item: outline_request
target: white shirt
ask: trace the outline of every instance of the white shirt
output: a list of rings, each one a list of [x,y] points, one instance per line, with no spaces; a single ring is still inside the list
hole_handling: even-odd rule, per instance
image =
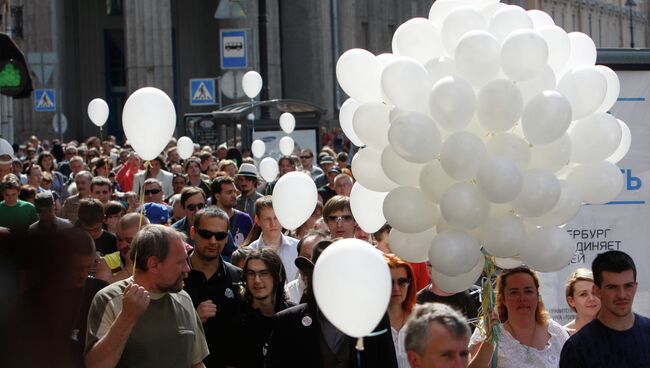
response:
[[[410,368],[410,363],[408,362],[407,353],[405,347],[405,332],[404,334],[405,329],[403,328],[398,331],[391,326],[391,333],[394,345],[398,366],[398,368]]]
[[[297,248],[298,240],[281,234],[281,244],[277,251],[278,254],[282,260],[287,278],[287,280],[285,284],[298,278],[298,268],[296,267],[294,262],[298,255]],[[260,249],[268,247],[264,242],[262,233],[258,239],[248,246],[252,249]]]
[[[290,282],[285,285],[285,293],[287,294],[288,300],[296,304],[299,304],[306,286],[301,277],[297,277],[296,279]]]

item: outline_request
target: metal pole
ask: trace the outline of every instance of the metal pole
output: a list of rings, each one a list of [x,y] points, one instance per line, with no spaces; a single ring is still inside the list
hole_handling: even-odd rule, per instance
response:
[[[338,0],[331,0],[331,20],[332,54],[332,64],[334,67],[334,71],[339,55],[339,48],[338,15]],[[334,102],[335,112],[338,112],[341,106],[341,94],[336,77],[336,73],[333,72],[332,76],[333,81],[334,93]]]
[[[52,46],[53,51],[56,56],[56,64],[53,77],[54,79],[54,89],[57,95],[55,99],[56,107],[56,112],[58,124],[59,140],[63,143],[62,118],[61,113],[62,115],[63,100],[61,90],[62,90],[61,83],[62,76],[61,69],[61,39],[60,35],[62,20],[62,10],[60,7],[61,4],[59,0],[51,0],[51,14],[52,24],[51,28]]]
[[[633,10],[633,5],[630,5],[630,32],[631,36],[630,47],[633,48],[635,47],[634,42],[634,29]]]
[[[258,0],[258,26],[260,63],[260,74],[262,78],[263,84],[260,95],[260,101],[267,101],[269,98],[268,63],[267,40],[267,26],[268,24],[266,0]],[[267,119],[270,117],[268,107],[262,107],[260,119]]]

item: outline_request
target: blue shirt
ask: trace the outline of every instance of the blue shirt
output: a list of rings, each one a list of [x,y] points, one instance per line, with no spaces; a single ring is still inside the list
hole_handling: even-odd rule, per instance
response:
[[[560,361],[560,368],[619,368],[650,367],[650,319],[636,314],[632,328],[624,331],[616,331],[604,325],[600,320],[596,319],[586,325],[568,340],[562,349]]]

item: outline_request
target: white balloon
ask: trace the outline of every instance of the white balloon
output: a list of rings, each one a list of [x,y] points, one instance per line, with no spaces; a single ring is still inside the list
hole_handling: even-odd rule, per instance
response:
[[[444,56],[430,60],[424,66],[430,77],[432,84],[434,84],[444,77],[452,76],[456,76],[457,73],[455,69],[455,65],[454,60]]]
[[[523,185],[523,175],[521,170],[513,160],[504,156],[497,156],[484,161],[477,174],[477,185],[482,195],[488,200],[495,203],[506,203],[515,199],[521,190]]]
[[[433,22],[438,28],[442,27],[443,22],[446,18],[449,13],[453,10],[464,5],[464,2],[456,0],[447,0],[445,1],[435,1],[431,7],[429,13],[429,20]]]
[[[384,171],[388,178],[401,185],[415,187],[419,186],[420,173],[425,165],[410,162],[400,157],[390,145],[387,145],[383,150],[381,156],[381,164]]]
[[[558,72],[562,70],[569,59],[571,52],[571,43],[568,34],[561,28],[555,25],[546,25],[535,30],[543,37],[547,44],[549,53],[548,58],[548,64],[554,72]]]
[[[441,29],[441,37],[446,51],[449,55],[453,55],[460,39],[468,32],[478,30],[487,31],[487,23],[479,11],[469,6],[462,6],[456,8],[449,12],[449,13],[443,21]]]
[[[431,243],[431,247],[429,251],[429,259],[433,268],[442,273],[449,276],[458,276],[472,270],[482,256],[480,250],[480,246],[476,240],[463,231],[451,229],[438,233]]]
[[[488,83],[479,90],[477,101],[477,114],[478,120],[483,128],[490,132],[503,132],[512,128],[516,122],[520,119],[524,107],[522,94],[514,83],[508,80],[498,79]]]
[[[183,136],[178,139],[177,144],[177,151],[181,159],[185,160],[192,156],[192,155],[194,151],[194,144],[192,140],[188,137],[187,136]]]
[[[494,260],[496,266],[502,269],[513,269],[522,265],[522,264],[521,260],[517,257],[518,258],[503,258],[495,257]]]
[[[439,214],[439,210],[437,206],[426,198],[419,189],[411,187],[399,187],[390,191],[386,197],[383,206],[384,214],[388,223],[393,227],[403,232],[410,233],[417,233],[422,232],[434,226],[437,221]]]
[[[620,91],[620,83],[619,79],[617,75],[613,70],[608,67],[601,65],[596,65],[596,69],[604,75],[607,81],[607,85],[606,94],[602,104],[596,111],[599,112],[606,112],[610,110],[617,101]]]
[[[381,166],[381,151],[380,151],[368,147],[358,150],[352,160],[352,171],[356,180],[368,189],[379,192],[387,192],[397,187],[398,185],[387,177]]]
[[[464,129],[471,121],[474,116],[476,108],[476,97],[473,88],[468,82],[461,78],[457,77],[445,77],[438,81],[433,87],[429,95],[429,106],[431,115],[436,123],[448,131],[456,131]]]
[[[534,78],[524,81],[520,81],[516,82],[521,92],[525,104],[538,94],[546,90],[555,90],[557,86],[556,78],[554,73],[552,69],[548,66],[546,66],[540,75]]]
[[[391,229],[389,236],[389,242],[391,251],[401,259],[410,262],[419,263],[428,261],[428,252],[431,246],[431,242],[435,238],[437,233],[435,227],[420,233],[405,233],[395,229]]]
[[[259,94],[261,90],[263,85],[263,81],[261,76],[258,72],[254,71],[250,71],[245,73],[242,79],[242,87],[245,93],[249,98],[253,99]]]
[[[459,293],[468,290],[478,280],[482,273],[485,263],[485,258],[480,256],[477,264],[468,272],[454,277],[445,275],[435,269],[431,269],[431,275],[434,283],[443,290],[449,293]]]
[[[273,208],[276,216],[282,227],[290,230],[294,230],[303,224],[312,214],[316,206],[318,199],[318,195],[316,185],[310,176],[302,172],[289,172],[279,178],[273,189]]]
[[[454,133],[447,138],[442,145],[440,156],[442,166],[447,174],[456,180],[463,181],[474,178],[483,161],[487,155],[487,151],[485,145],[482,140],[475,135],[467,132],[462,131]]]
[[[354,131],[353,124],[353,116],[360,104],[352,98],[349,98],[343,103],[339,112],[339,121],[341,128],[348,139],[356,146],[361,147],[365,145],[365,144],[357,135]]]
[[[572,119],[572,109],[568,99],[557,91],[544,91],[531,99],[526,106],[522,115],[522,126],[525,137],[531,144],[547,144],[553,142],[566,132]]]
[[[565,166],[566,166],[570,158],[572,150],[572,141],[568,134],[565,133],[558,139],[548,144],[542,145],[534,145],[531,149],[531,161],[528,168],[538,168],[547,169],[553,172],[557,172]]]
[[[527,233],[523,221],[519,218],[511,214],[501,214],[503,215],[490,216],[481,227],[480,232],[480,239],[484,248],[493,256],[507,258],[515,256],[519,253],[519,248],[527,239]]]
[[[570,70],[559,80],[557,90],[569,100],[572,110],[572,120],[577,120],[583,118],[597,110],[603,103],[607,89],[607,81],[604,75],[597,69],[593,66],[586,66],[576,66]]]
[[[381,88],[389,103],[401,109],[426,112],[427,101],[426,98],[430,89],[433,84],[425,68],[418,62],[414,59],[400,56],[395,58],[387,64],[381,73]]]
[[[390,125],[389,118],[390,108],[385,104],[378,102],[368,102],[360,105],[356,110],[353,117],[353,128],[358,137],[369,147],[380,150],[388,144],[388,130]]]
[[[319,308],[330,322],[346,335],[354,337],[364,337],[374,330],[385,314],[391,296],[391,276],[388,266],[381,253],[368,243],[357,239],[343,239],[332,244],[324,250],[314,268],[313,279],[314,294]]]
[[[457,183],[449,188],[443,195],[440,202],[440,211],[442,216],[452,227],[467,230],[477,229],[488,217],[490,210],[490,204],[480,193],[475,186],[469,183]]]
[[[158,156],[167,145],[172,136],[176,126],[176,112],[172,101],[164,92],[156,88],[150,87],[145,87],[137,90],[127,99],[122,112],[123,129],[128,141],[142,160],[152,160]]]
[[[619,145],[615,152],[606,159],[606,161],[616,164],[626,155],[630,148],[631,144],[631,133],[629,128],[622,120],[616,119],[621,127],[622,131],[622,137]]]
[[[497,3],[493,3],[485,5],[481,8],[481,12],[484,18],[489,21],[494,15],[497,11],[507,6],[509,4],[505,4],[500,2],[495,2]]]
[[[355,220],[360,227],[367,233],[373,233],[379,230],[386,222],[383,212],[383,202],[388,192],[378,192],[372,191],[362,186],[359,182],[355,182],[350,193],[350,207]]]
[[[527,29],[533,30],[533,22],[525,9],[515,5],[508,5],[496,11],[492,17],[489,24],[489,31],[502,43],[509,35],[518,30]]]
[[[538,29],[544,26],[550,26],[555,24],[552,18],[546,12],[536,9],[526,10],[533,24],[533,29]]]
[[[252,142],[251,146],[251,150],[255,158],[260,158],[264,155],[266,147],[265,148],[265,143],[261,140],[257,139]]]
[[[595,163],[604,160],[612,155],[618,147],[621,141],[623,132],[621,126],[615,117],[606,113],[595,113],[583,119],[574,122],[570,128],[568,133],[572,141],[572,145],[571,160],[578,163]]]
[[[419,179],[420,190],[426,195],[428,199],[435,203],[439,203],[442,196],[456,181],[447,175],[442,167],[441,163],[437,160],[433,160],[422,168]]]
[[[533,79],[539,76],[547,66],[549,50],[545,40],[540,34],[535,31],[527,29],[522,29],[513,32],[505,38],[502,45],[501,52],[501,66],[506,76],[515,81],[523,81]]]
[[[286,134],[290,134],[294,131],[296,123],[295,118],[291,113],[286,112],[281,115],[279,120],[281,128]]]
[[[432,59],[442,56],[444,53],[440,35],[440,29],[430,20],[416,17],[407,21],[398,27],[393,36],[392,43],[393,53],[403,56],[411,57],[423,64]]]
[[[543,227],[534,231],[530,234],[528,239],[520,249],[521,260],[532,269],[541,272],[555,272],[560,270],[569,264],[575,252],[575,243],[568,233],[562,229],[555,227]]]
[[[432,119],[426,115],[415,112],[411,112],[398,115],[391,123],[388,132],[388,140],[396,153],[405,160],[415,163],[424,163],[428,162],[436,157],[440,151],[441,141],[440,131]]]
[[[515,134],[509,133],[501,133],[503,134],[498,134],[490,138],[487,142],[487,150],[491,156],[504,156],[509,158],[516,162],[519,168],[523,170],[528,167],[531,157],[529,145],[525,140]]]
[[[570,55],[564,69],[566,71],[576,66],[583,65],[587,65],[594,66],[597,58],[597,50],[594,41],[586,34],[579,32],[570,32],[568,35],[570,41],[571,49]]]
[[[522,190],[512,203],[513,209],[522,216],[527,217],[538,217],[550,211],[558,201],[561,193],[561,187],[559,181],[550,171],[542,169],[531,169],[524,172],[523,185]]]
[[[271,182],[276,179],[279,173],[278,163],[275,159],[270,157],[266,157],[260,162],[259,167],[259,172],[263,179],[267,182]]]
[[[381,66],[379,62],[372,53],[366,50],[356,48],[344,52],[339,58],[336,67],[336,73],[337,79],[343,90],[351,97],[360,103],[367,102],[379,102],[383,100],[380,91],[380,84]]]
[[[621,193],[624,183],[624,179],[623,175],[617,166],[610,162],[605,161],[597,163],[579,165],[573,169],[567,177],[567,181],[577,187],[580,191],[584,202],[590,204],[602,204],[607,203],[613,200]]]
[[[496,38],[487,31],[472,31],[463,36],[459,41],[454,53],[453,52],[457,73],[475,86],[480,87],[496,77],[500,69],[500,45]]]
[[[527,222],[533,224],[540,226],[560,226],[566,223],[576,216],[580,209],[582,204],[582,201],[580,191],[573,185],[566,181],[561,180],[561,193],[558,201],[551,211],[539,217],[533,217],[527,218]]]
[[[99,127],[103,126],[106,122],[109,116],[109,108],[107,104],[102,98],[96,98],[91,100],[87,108],[87,112],[90,119],[95,125]]]
[[[291,155],[293,152],[295,147],[295,143],[293,139],[290,137],[286,136],[282,138],[281,138],[279,142],[279,148],[282,155],[287,156]]]

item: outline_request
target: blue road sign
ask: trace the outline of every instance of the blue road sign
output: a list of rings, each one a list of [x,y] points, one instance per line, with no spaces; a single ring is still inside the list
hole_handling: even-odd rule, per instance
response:
[[[52,112],[56,111],[56,106],[55,89],[36,89],[34,92],[34,107],[35,111],[40,112]]]
[[[248,67],[247,50],[247,29],[225,29],[220,31],[220,39],[221,69],[244,69]]]
[[[201,105],[216,105],[217,103],[216,92],[215,87],[215,83],[214,79],[190,79],[190,105],[194,106]]]

